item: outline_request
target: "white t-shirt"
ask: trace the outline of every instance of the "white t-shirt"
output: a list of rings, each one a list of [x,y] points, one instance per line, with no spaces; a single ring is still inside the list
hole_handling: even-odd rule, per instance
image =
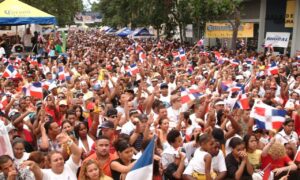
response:
[[[204,157],[210,153],[203,151],[202,151],[198,148],[195,153],[193,158],[192,158],[184,172],[184,174],[186,174],[190,175],[194,172],[197,172],[201,174],[205,174],[205,164]],[[212,171],[212,168],[211,169]]]
[[[28,160],[28,159],[30,155],[30,153],[24,152],[22,157],[19,159],[15,158],[14,160],[15,164],[19,165],[23,163],[24,161]]]
[[[170,121],[170,128],[172,128],[176,127],[177,123],[179,119],[179,116],[181,112],[184,112],[188,110],[188,106],[186,103],[182,105],[181,108],[180,108],[177,110],[173,109],[172,106],[167,109],[167,114]]]
[[[227,171],[226,165],[225,163],[225,159],[223,154],[221,150],[220,149],[218,155],[213,157],[212,160],[212,170],[219,173]],[[195,164],[193,164],[198,162],[196,161],[192,162],[192,160],[189,165],[186,168],[183,174],[190,175],[195,171],[194,166],[195,168]],[[199,159],[196,157],[199,157],[199,153],[201,152],[199,148],[197,148],[194,154],[195,159]]]
[[[292,131],[290,135],[287,135],[284,130],[281,130],[280,132],[275,135],[275,137],[276,141],[277,141],[284,145],[286,143],[291,142],[297,144],[298,142],[298,136],[296,132],[294,131]]]
[[[76,174],[78,169],[81,166],[75,164],[71,156],[68,161],[65,163],[63,173],[59,174],[55,174],[51,169],[42,169],[43,176],[43,180],[77,180]]]
[[[159,100],[168,105],[170,105],[171,95],[165,96],[160,95],[160,99]]]

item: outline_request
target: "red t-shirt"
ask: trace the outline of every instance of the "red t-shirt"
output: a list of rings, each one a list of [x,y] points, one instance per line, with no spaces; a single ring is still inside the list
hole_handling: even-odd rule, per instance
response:
[[[268,167],[268,164],[272,164],[269,166],[271,166],[271,170],[278,168],[284,167],[284,166],[288,165],[289,162],[291,162],[291,160],[287,155],[281,158],[275,160],[268,154],[267,156],[263,157],[262,158],[262,167],[260,168],[264,169],[267,165]]]

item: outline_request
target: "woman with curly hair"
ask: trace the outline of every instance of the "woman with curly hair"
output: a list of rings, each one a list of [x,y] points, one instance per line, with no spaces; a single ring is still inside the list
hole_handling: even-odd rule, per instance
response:
[[[293,161],[287,156],[284,145],[283,145],[280,143],[275,141],[275,138],[272,138],[270,143],[265,146],[263,150],[261,155],[262,157],[262,167],[260,168],[264,169],[268,166],[270,166],[272,171],[275,173],[275,177],[277,177],[283,175],[283,172],[293,171],[297,169],[297,167]]]
[[[92,159],[89,160],[84,162],[82,165],[80,170],[78,179],[81,180],[112,180],[112,178],[108,176],[105,175],[99,168],[98,162],[96,160]]]

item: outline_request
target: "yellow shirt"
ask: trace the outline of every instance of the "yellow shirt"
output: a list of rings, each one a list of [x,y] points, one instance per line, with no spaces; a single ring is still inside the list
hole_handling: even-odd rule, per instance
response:
[[[260,150],[256,150],[252,153],[247,152],[248,156],[248,159],[250,163],[254,168],[255,169],[259,169],[261,165],[261,155],[262,151]]]

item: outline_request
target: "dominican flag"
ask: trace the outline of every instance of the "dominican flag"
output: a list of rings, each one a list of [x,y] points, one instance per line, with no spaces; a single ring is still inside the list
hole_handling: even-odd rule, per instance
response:
[[[190,64],[188,65],[186,70],[189,75],[193,75],[192,74],[194,70],[192,65]]]
[[[233,93],[238,92],[243,90],[243,87],[237,86],[238,85],[231,87],[226,90],[230,92]]]
[[[268,70],[269,75],[275,75],[279,73],[279,70],[277,64],[274,62],[273,62],[269,65]]]
[[[180,60],[184,61],[185,59],[186,61],[186,57],[185,52],[183,48],[180,48],[179,51]]]
[[[200,93],[199,90],[193,89],[183,89],[181,92],[181,102],[182,104],[187,103],[188,103],[193,100],[198,99],[202,96],[204,95]]]
[[[39,65],[36,57],[35,56],[31,57],[30,54],[27,58],[27,61],[31,64],[35,66],[38,66]]]
[[[282,125],[282,124],[285,120],[286,111],[285,110],[277,109],[264,103],[260,101],[256,101],[250,113],[250,117],[255,119],[255,122],[258,128],[263,129],[271,130],[272,129],[279,129]]]
[[[7,105],[9,103],[7,95],[4,95],[1,100],[1,109],[4,109]],[[11,95],[10,94],[10,96],[11,96]]]
[[[230,59],[230,64],[234,67],[235,67],[239,66],[240,62],[238,60],[234,59],[232,59],[231,61]]]
[[[256,62],[257,61],[253,58],[246,58],[245,61],[247,64],[255,64]]]
[[[178,61],[179,59],[180,61],[180,53],[177,51],[173,51],[172,53],[173,59]]]
[[[135,49],[134,48],[131,44],[127,49],[128,52],[129,50],[129,52]]]
[[[223,64],[225,61],[221,55],[218,51],[214,51],[214,54],[216,59],[218,63],[219,64]]]
[[[21,74],[19,74],[17,70],[11,65],[8,65],[5,70],[2,76],[2,77],[9,78],[21,78]]]
[[[125,68],[125,71],[131,76],[135,75],[139,73],[139,70],[136,64],[133,64]]]
[[[144,50],[141,45],[140,45],[137,43],[135,43],[135,50],[138,55],[141,51],[145,51]]]
[[[142,52],[139,53],[139,58],[140,62],[142,62],[143,63],[146,59],[147,55],[146,57],[146,53]]]
[[[15,62],[15,63],[19,65],[20,64],[22,63],[22,59],[18,57],[16,57]]]
[[[153,159],[155,144],[155,135],[147,146],[145,150],[132,168],[127,174],[125,180],[134,180],[132,179],[141,180],[139,179],[148,180],[152,180],[153,178]]]
[[[197,46],[201,47],[202,46],[204,45],[204,41],[205,40],[201,39],[197,42]]]
[[[42,83],[40,82],[33,82],[29,88],[30,95],[34,97],[41,98],[41,99],[43,98]]]
[[[246,94],[239,94],[237,99],[236,103],[235,103],[233,108],[236,109],[241,109],[246,110],[250,109],[248,98]]]
[[[236,83],[232,82],[227,82],[229,81],[225,82],[221,82],[221,87],[222,91],[234,91],[235,88],[232,87],[234,87],[236,86]],[[232,89],[230,88],[234,88]]]
[[[54,80],[45,80],[41,82],[42,86],[42,88],[48,90],[48,89],[51,83],[52,85],[53,81]]]
[[[66,72],[63,66],[60,66],[59,68],[58,75],[58,79],[62,81],[67,80],[67,81],[70,80],[71,77],[69,72]]]

